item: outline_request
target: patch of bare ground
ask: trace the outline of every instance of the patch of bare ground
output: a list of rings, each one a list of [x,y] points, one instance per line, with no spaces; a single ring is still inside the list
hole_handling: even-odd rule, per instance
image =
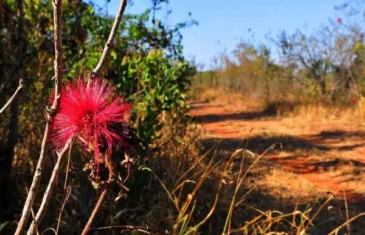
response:
[[[326,206],[325,210],[329,218],[334,217],[332,213],[345,215],[345,201],[348,205],[348,213],[353,215],[364,209],[365,201],[365,129],[355,116],[359,114],[354,110],[333,110],[318,106],[314,107],[302,107],[284,114],[251,106],[236,104],[222,100],[214,101],[191,102],[191,114],[200,126],[203,133],[200,141],[206,149],[216,146],[219,155],[224,156],[231,154],[238,148],[247,148],[258,156],[263,153],[272,145],[277,145],[274,149],[268,151],[259,163],[248,175],[247,186],[262,195],[267,195],[271,198],[275,198],[275,204],[270,208],[303,207],[306,203],[310,204],[323,202],[330,195],[334,194],[335,200]],[[359,229],[363,220],[351,234],[362,234]],[[261,205],[260,203],[251,198],[252,205]]]

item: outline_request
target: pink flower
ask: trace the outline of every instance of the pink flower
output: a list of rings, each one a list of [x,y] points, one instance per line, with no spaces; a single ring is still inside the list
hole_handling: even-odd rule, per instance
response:
[[[127,103],[123,103],[121,97],[114,97],[113,93],[116,87],[110,86],[106,80],[95,78],[88,82],[79,78],[76,82],[67,84],[62,91],[58,111],[51,124],[50,129],[50,139],[58,150],[62,148],[70,138],[76,138],[80,140],[88,150],[94,150],[95,162],[98,162],[100,152],[107,151],[108,154],[111,154],[112,148],[119,143],[126,147],[126,141],[127,135],[123,132],[123,128],[131,112],[131,105]]]
[[[343,18],[339,17],[337,18],[337,22],[341,24],[342,23],[342,19]]]

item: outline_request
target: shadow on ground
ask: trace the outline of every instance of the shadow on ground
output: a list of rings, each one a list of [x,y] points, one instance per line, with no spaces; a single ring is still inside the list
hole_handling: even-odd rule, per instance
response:
[[[216,153],[222,157],[230,155],[236,150],[242,148],[247,149],[259,155],[266,151],[270,159],[281,165],[291,166],[290,168],[293,172],[302,174],[311,173],[320,173],[332,170],[345,165],[349,165],[365,169],[365,161],[363,162],[357,160],[340,158],[341,152],[349,151],[359,147],[365,146],[365,144],[356,144],[337,147],[328,146],[323,144],[319,144],[306,140],[309,138],[322,138],[322,134],[309,136],[304,138],[289,136],[256,136],[249,139],[234,139],[227,138],[223,139],[217,138],[205,138],[200,140],[201,145],[204,147],[204,151],[215,148],[220,150]],[[324,154],[326,151],[336,150],[340,156],[335,158],[330,158]],[[310,159],[310,155],[315,155],[318,157],[314,160]],[[285,152],[285,156],[279,156],[279,154]],[[332,139],[334,135],[330,135]],[[353,133],[354,136],[358,136]],[[269,150],[272,146],[273,148]]]
[[[276,101],[278,102],[273,102],[267,105],[265,109],[260,111],[242,112],[235,113],[219,114],[208,114],[196,116],[194,120],[199,122],[208,123],[223,121],[232,120],[253,120],[258,119],[271,118],[276,116],[280,113],[285,113],[289,111],[293,111],[296,105],[289,102],[283,101]],[[192,109],[198,109],[202,107],[207,108],[216,108],[223,107],[223,105],[213,105],[208,102],[196,102],[191,104]]]
[[[208,123],[224,121],[233,120],[248,120],[261,119],[267,117],[275,117],[276,113],[264,111],[260,112],[243,112],[231,114],[209,114],[200,116],[195,118],[194,120],[196,121],[200,121],[204,123]]]
[[[235,234],[267,234],[265,233],[257,233],[259,225],[263,230],[270,222],[272,225],[270,232],[277,231],[279,232],[269,234],[301,234],[296,228],[288,223],[296,224],[298,226],[304,221],[303,218],[309,218],[314,220],[310,222],[306,221],[306,234],[319,235],[328,234],[336,228],[340,226],[348,220],[345,215],[348,213],[350,218],[360,213],[365,208],[355,207],[349,204],[347,210],[342,201],[333,199],[326,203],[325,202],[330,195],[324,195],[324,197],[310,203],[289,203],[285,200],[272,196],[256,190],[250,191],[243,201],[239,202],[242,195],[250,189],[244,188],[236,201],[237,202],[232,215],[232,230],[247,226],[246,233],[232,233]],[[220,215],[221,217],[212,218],[215,222],[213,225],[209,223],[201,229],[207,234],[221,234],[224,225],[227,205],[227,201],[223,206],[221,200],[217,206],[214,216]],[[346,226],[336,234],[342,235],[347,234],[358,235],[363,234],[365,227],[365,222],[361,219],[353,221],[349,228],[350,232],[349,234]],[[297,214],[293,216],[293,211],[301,211],[303,215]],[[255,221],[255,226],[248,226],[251,221]],[[275,220],[283,215],[288,215],[281,219]],[[323,204],[325,206],[320,209]],[[200,204],[197,204],[198,209]],[[314,217],[318,211],[318,214]]]
[[[243,138],[201,138],[202,153],[209,151],[212,158],[214,154],[217,159],[229,157],[237,149],[247,149],[258,155],[262,154],[272,146],[276,147],[269,150],[265,156],[271,167],[290,166],[285,168],[299,175],[310,174],[315,177],[341,168],[339,178],[340,183],[354,179],[354,172],[344,172],[341,167],[352,166],[347,169],[357,169],[359,175],[365,174],[365,161],[343,158],[342,154],[347,154],[356,149],[365,147],[365,131],[356,131],[334,130],[332,131],[324,131],[311,135],[294,136],[290,135],[260,135],[247,138],[243,135]],[[297,209],[305,211],[312,207],[309,217],[311,217],[329,196],[325,195],[317,201],[296,203],[279,195],[272,195],[255,187],[238,207],[233,216],[235,219],[247,222],[259,215],[255,209],[265,210],[277,210],[283,213],[290,213]],[[192,120],[198,123],[211,123],[229,121],[264,121],[276,117],[278,113],[293,107],[279,104],[258,112],[217,113],[207,114],[203,111]],[[309,226],[308,234],[327,234],[335,228],[348,220],[344,201],[336,196],[330,203],[323,208],[316,218],[315,226]],[[346,226],[337,234],[364,234],[365,223],[363,218],[360,218],[350,225],[349,233]],[[349,218],[365,211],[365,203],[348,203]],[[350,189],[346,193],[354,198],[363,196]],[[285,230],[285,224],[281,224],[277,231],[286,231],[290,234],[298,234],[293,231]],[[201,103],[192,108],[197,109],[208,105]],[[289,221],[298,220],[299,216],[288,218]],[[248,192],[249,182],[243,185]],[[248,174],[254,178],[256,173]],[[221,108],[218,112],[224,112]]]
[[[324,152],[333,150],[344,151],[350,151],[361,147],[365,147],[365,142],[346,145],[334,146],[332,145],[341,144],[345,138],[348,140],[351,138],[360,140],[365,138],[365,132],[361,131],[355,132],[334,131],[332,132],[323,132],[313,135],[296,136],[284,135],[273,135],[267,136],[261,135],[248,138],[244,138],[240,139],[236,138],[205,138],[201,140],[201,143],[209,148],[215,144],[219,144],[223,150],[229,150],[234,151],[235,148],[240,147],[240,148],[244,147],[259,152],[263,152],[271,146],[276,145],[275,151],[295,152],[297,150],[310,152],[317,151],[322,151]]]
[[[309,212],[305,216],[312,218],[325,201],[330,195],[324,193],[322,197],[312,201],[301,201],[297,202],[292,199],[285,198],[280,195],[272,195],[264,191],[260,191],[259,187],[250,188],[250,177],[256,177],[254,172],[247,175],[247,182],[243,182],[241,196],[250,191],[242,202],[236,205],[233,215],[233,228],[241,225],[242,221],[250,221],[263,214],[256,209],[267,213],[262,217],[267,219],[271,210],[272,217],[279,216],[274,211],[284,214],[289,214],[296,210],[305,211]],[[334,229],[347,221],[345,204],[343,200],[333,199],[321,209],[312,225],[308,225],[307,234],[316,235],[328,234]],[[214,154],[217,159],[228,156],[236,150],[240,148],[246,148],[247,141],[234,139],[204,139],[200,141],[204,148],[205,153],[208,149],[212,158]],[[304,163],[307,165],[298,165],[298,170],[305,170],[308,172],[319,172],[333,167],[337,167],[340,163],[338,159],[331,161],[322,161],[310,163]],[[248,144],[248,150],[253,143],[257,148],[257,153],[261,153],[273,143],[267,143],[261,138],[252,138]],[[356,235],[363,234],[365,227],[364,219],[360,218],[352,223],[350,228],[351,234]],[[357,215],[365,210],[365,204],[354,204],[349,203],[347,211],[350,218]],[[272,227],[272,231],[285,231],[289,234],[298,234],[298,231],[292,231],[292,227],[283,222]],[[300,224],[300,215],[294,216],[292,215],[285,219],[289,221],[295,221]],[[292,161],[299,161],[300,157],[296,157],[291,155],[285,160]],[[245,163],[246,169],[255,160],[246,158]],[[337,234],[349,234],[346,227]],[[209,234],[217,234],[210,228],[206,228]],[[218,205],[217,208],[226,208],[228,205]],[[354,162],[363,168],[364,164],[356,162]],[[348,195],[357,193],[348,191]],[[280,151],[281,149],[274,149],[274,151]],[[309,148],[306,144],[304,148]],[[225,218],[216,221],[224,220]],[[222,227],[221,225],[216,227]]]
[[[253,153],[261,154],[271,146],[277,144],[275,149],[268,152],[268,154],[277,153],[284,150],[294,153],[293,154],[279,160],[287,163],[281,162],[279,164],[284,164],[296,162],[294,172],[303,173],[320,173],[340,166],[344,164],[352,164],[364,168],[365,164],[357,161],[351,160],[346,161],[342,159],[338,159],[308,162],[302,160],[303,156],[296,155],[294,154],[299,148],[310,151],[314,150],[319,151],[328,151],[329,149],[309,142],[299,138],[284,136],[286,137],[254,137],[249,140],[231,139],[220,139],[214,138],[202,139],[201,143],[204,147],[202,151],[204,152],[208,151],[218,159],[229,156],[236,150],[241,148],[254,149]],[[241,221],[249,221],[254,219],[261,214],[255,209],[260,209],[260,211],[279,211],[284,214],[299,210],[303,212],[311,208],[311,212],[305,216],[311,218],[331,194],[324,194],[323,197],[311,202],[295,202],[291,199],[284,198],[279,195],[272,195],[257,188],[249,193],[241,204],[237,206],[233,215],[235,221],[233,224],[239,225]],[[312,225],[308,225],[307,234],[318,235],[327,234],[348,220],[346,217],[346,208],[343,200],[339,199],[333,199],[327,204],[322,209],[317,216]],[[365,203],[348,203],[347,213],[349,213],[349,218],[357,215],[365,210]],[[352,223],[350,227],[350,234],[356,235],[363,234],[365,227],[364,219],[360,218]],[[279,225],[273,227],[272,229],[278,231],[285,231],[289,234],[297,234],[297,232],[290,230],[293,227],[287,226],[284,222]],[[286,219],[290,221],[295,220],[298,225],[300,220],[300,215],[293,217],[292,215]],[[346,226],[337,234],[349,234]],[[247,192],[251,189],[244,182],[243,191]],[[355,192],[347,191],[347,195],[360,196]],[[249,173],[247,177],[255,177],[254,173]],[[250,163],[245,163],[245,166],[249,166],[253,161],[252,159]],[[282,143],[283,147],[281,148],[277,143]],[[274,218],[275,213],[271,214]],[[328,132],[323,135],[328,135]]]

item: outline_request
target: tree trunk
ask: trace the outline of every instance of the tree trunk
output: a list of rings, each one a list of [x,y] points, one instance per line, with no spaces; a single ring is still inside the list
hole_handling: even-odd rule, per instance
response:
[[[322,94],[326,94],[326,83],[325,78],[321,78],[319,81],[320,89]]]

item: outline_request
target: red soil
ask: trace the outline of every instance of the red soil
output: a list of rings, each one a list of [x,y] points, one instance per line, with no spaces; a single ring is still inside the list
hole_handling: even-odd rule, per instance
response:
[[[230,141],[234,140],[248,142],[248,149],[260,154],[266,150],[272,143],[283,143],[283,149],[271,151],[264,156],[275,164],[278,164],[304,178],[324,190],[334,193],[337,198],[343,198],[344,192],[349,203],[365,203],[365,180],[363,176],[365,172],[365,133],[357,123],[322,120],[315,120],[318,122],[300,122],[297,118],[289,118],[279,117],[271,113],[249,111],[247,108],[240,108],[233,105],[217,105],[206,102],[192,103],[192,109],[191,113],[202,125],[204,132],[203,139],[216,139],[220,141]],[[232,147],[231,151],[236,150]]]

